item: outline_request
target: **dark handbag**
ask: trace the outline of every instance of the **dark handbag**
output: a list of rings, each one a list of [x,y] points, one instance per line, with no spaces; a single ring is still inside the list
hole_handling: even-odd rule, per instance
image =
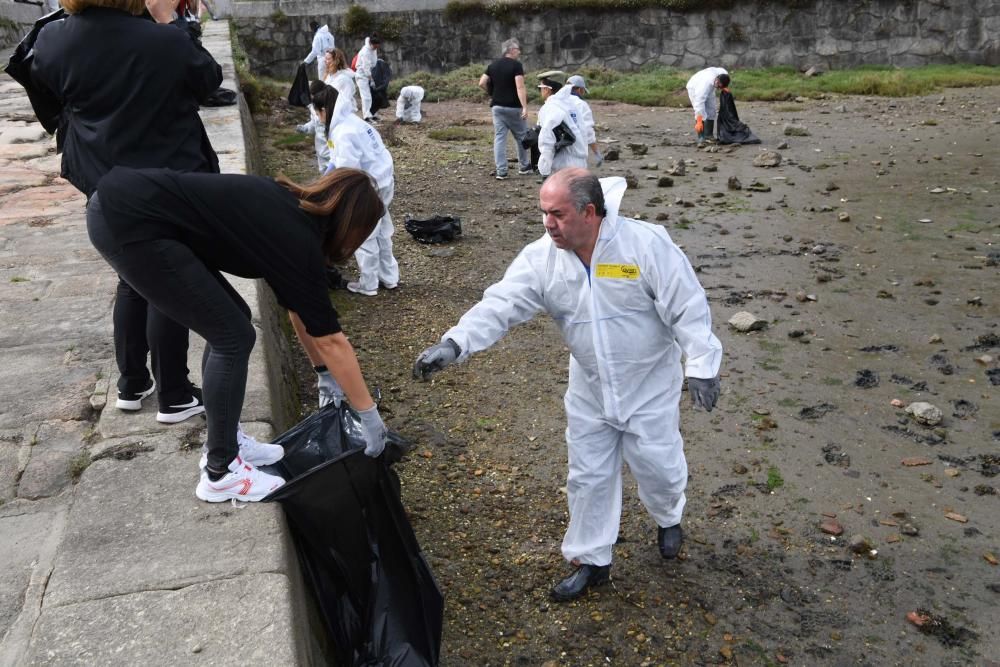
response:
[[[203,106],[212,107],[217,107],[235,105],[237,102],[237,95],[235,91],[221,86],[213,91],[203,103]]]
[[[537,147],[538,137],[538,131],[540,130],[540,126],[535,126],[534,128],[530,128],[526,131],[521,140],[521,146],[526,149],[529,149]]]
[[[575,136],[566,123],[563,122],[553,130],[556,141],[555,148],[555,152],[559,152],[561,150],[574,144],[576,140]]]
[[[54,133],[58,127],[63,105],[51,92],[35,84],[32,79],[30,71],[33,58],[33,49],[38,35],[42,28],[49,23],[64,19],[68,14],[61,8],[35,21],[36,22],[28,33],[16,47],[4,69],[7,74],[24,87],[33,110],[39,122],[48,133]]]
[[[311,97],[309,89],[309,82],[305,64],[301,62],[298,66],[295,77],[287,98],[289,104],[293,106],[304,107],[308,107],[311,103]]]

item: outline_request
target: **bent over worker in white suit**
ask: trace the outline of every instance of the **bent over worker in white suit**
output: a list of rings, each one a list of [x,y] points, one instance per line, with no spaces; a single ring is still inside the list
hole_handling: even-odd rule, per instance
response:
[[[679,427],[679,400],[685,374],[694,404],[711,411],[718,397],[722,345],[712,332],[709,304],[688,260],[662,227],[617,215],[626,186],[623,178],[598,179],[584,169],[570,168],[554,173],[541,188],[540,199],[546,235],[525,247],[507,270],[502,280],[487,289],[483,298],[415,362],[414,375],[423,377],[494,344],[511,328],[544,311],[554,318],[570,350],[569,384],[564,399],[567,418],[569,524],[562,546],[562,555],[577,568],[550,591],[556,601],[571,600],[609,579],[612,549],[618,535],[622,500],[622,461],[626,461],[639,483],[639,497],[658,525],[658,545],[663,558],[674,558],[680,550],[687,470]]]
[[[728,72],[720,67],[711,67],[699,71],[690,78],[686,85],[687,92],[695,114],[695,130],[699,145],[703,144],[707,136],[710,140],[714,138],[714,126],[718,113],[718,107],[715,96],[715,90],[727,87],[731,81]]]
[[[313,105],[323,109],[325,119],[333,106],[327,133],[330,152],[330,161],[327,171],[337,168],[353,168],[363,170],[373,178],[386,211],[373,232],[355,252],[360,274],[359,281],[347,283],[347,290],[368,296],[375,296],[380,285],[387,289],[396,289],[399,279],[399,266],[393,254],[392,236],[394,229],[389,209],[394,193],[394,170],[393,161],[377,130],[354,114],[352,100],[338,95],[335,89],[327,87],[321,99],[313,98]]]

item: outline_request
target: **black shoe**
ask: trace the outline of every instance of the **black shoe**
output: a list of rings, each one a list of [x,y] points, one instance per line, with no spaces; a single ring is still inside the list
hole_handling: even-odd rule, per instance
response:
[[[160,407],[159,411],[156,418],[159,423],[172,424],[181,422],[193,416],[204,413],[205,409],[202,397],[202,392],[200,388],[192,386],[191,390],[192,396],[188,402],[164,407]]]
[[[610,580],[610,565],[598,566],[587,564],[582,564],[570,575],[553,587],[550,594],[553,600],[560,602],[570,601],[579,597],[589,588],[603,584]]]
[[[152,394],[156,387],[154,380],[150,378],[145,389],[137,393],[130,393],[119,390],[116,405],[117,409],[128,411],[137,411],[142,409],[142,400]]]
[[[679,552],[683,541],[683,532],[679,524],[669,527],[659,527],[657,539],[660,552],[664,559],[675,559]]]

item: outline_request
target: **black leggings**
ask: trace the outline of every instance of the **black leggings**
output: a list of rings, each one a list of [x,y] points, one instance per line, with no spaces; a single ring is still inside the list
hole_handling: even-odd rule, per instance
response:
[[[120,245],[107,225],[96,194],[91,198],[87,214],[87,227],[93,245],[126,282],[160,312],[203,337],[206,343],[203,365],[203,393],[208,429],[208,467],[214,471],[224,471],[239,451],[236,436],[245,393],[249,358],[256,336],[249,307],[219,271],[209,268],[182,242],[170,239],[158,239]],[[133,224],[142,225],[143,220],[135,220]]]

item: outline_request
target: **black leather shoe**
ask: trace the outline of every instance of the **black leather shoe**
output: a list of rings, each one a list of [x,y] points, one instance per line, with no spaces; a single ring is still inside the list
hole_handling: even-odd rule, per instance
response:
[[[660,552],[664,559],[675,559],[679,552],[683,541],[683,532],[679,524],[669,527],[659,527],[657,540]]]
[[[587,564],[582,564],[575,571],[552,588],[551,593],[552,599],[558,602],[570,601],[579,597],[590,587],[601,585],[609,581],[610,577],[610,565],[598,566]]]

